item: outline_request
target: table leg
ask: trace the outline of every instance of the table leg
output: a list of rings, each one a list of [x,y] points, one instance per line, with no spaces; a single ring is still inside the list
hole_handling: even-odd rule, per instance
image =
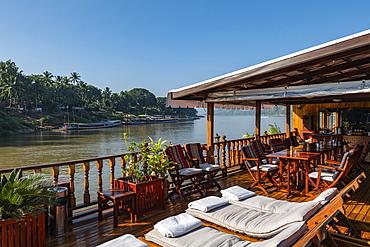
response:
[[[307,195],[308,195],[309,185],[308,175],[309,173],[309,161],[308,159],[305,163],[305,172],[304,170],[305,178],[305,189],[304,194]]]
[[[102,208],[103,200],[101,196],[99,194],[98,199],[98,220],[101,221],[102,219]]]
[[[113,220],[113,227],[118,227],[118,218],[119,206],[119,202],[116,200],[114,199],[112,200],[114,205]]]
[[[287,161],[287,198],[291,193],[291,186],[290,182],[291,184],[290,173],[290,161]]]

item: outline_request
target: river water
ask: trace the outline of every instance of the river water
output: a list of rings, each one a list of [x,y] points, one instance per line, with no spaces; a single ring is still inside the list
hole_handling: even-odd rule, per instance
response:
[[[132,141],[138,143],[150,136],[156,141],[159,137],[175,144],[183,144],[191,142],[197,142],[206,143],[206,118],[201,119],[192,121],[174,122],[156,124],[136,125],[123,125],[115,128],[77,131],[44,131],[33,134],[20,135],[0,138],[0,169],[16,167],[37,165],[113,155],[118,155],[128,152],[127,148]],[[247,132],[252,135],[254,128],[255,121],[254,116],[215,116],[215,133],[221,136],[225,134],[228,140],[235,139],[239,139]],[[78,205],[83,202],[84,186],[84,176],[81,164],[77,164],[74,179],[76,200]],[[91,164],[91,168],[89,172],[89,190],[93,198],[94,192],[98,190],[98,171],[95,164]],[[270,117],[261,119],[261,130],[267,130],[269,124],[276,123],[284,132],[285,121],[285,117]],[[103,165],[102,178],[104,189],[108,189],[110,179],[109,164]],[[68,170],[68,166],[61,166],[59,178],[69,180]],[[42,169],[42,173],[51,178],[51,169]],[[121,171],[117,166],[115,170],[115,177],[121,176]],[[127,142],[124,142],[123,133],[127,133],[128,138]],[[33,172],[30,171],[24,173],[24,176]]]
[[[198,120],[155,124],[137,125],[123,125],[115,128],[77,131],[44,131],[33,134],[20,135],[9,137],[0,137],[0,169],[15,167],[36,165],[89,158],[121,154],[126,153],[129,143],[133,141],[140,142],[149,136],[156,140],[161,137],[166,140],[175,144],[183,144],[191,142],[197,142],[206,143],[206,118],[202,118]],[[254,126],[255,120],[254,116],[215,116],[215,133],[222,135],[226,135],[227,139],[239,139],[247,132],[251,135],[254,131]],[[261,127],[262,131],[267,130],[269,124],[277,123],[283,133],[285,130],[285,117],[268,117],[261,119]],[[127,133],[128,139],[125,144],[122,133]]]

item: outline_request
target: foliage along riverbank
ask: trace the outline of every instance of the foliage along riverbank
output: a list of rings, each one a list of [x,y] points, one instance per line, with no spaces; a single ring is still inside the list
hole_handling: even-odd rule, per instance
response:
[[[140,88],[134,88],[128,91],[122,91],[118,93],[112,92],[110,88],[100,89],[83,81],[77,72],[72,72],[69,76],[55,75],[48,71],[38,74],[26,75],[19,69],[13,61],[9,60],[5,62],[0,62],[0,112],[0,136],[15,133],[24,126],[29,126],[32,128],[37,125],[46,123],[55,125],[70,121],[88,123],[98,121],[105,118],[115,119],[119,119],[126,115],[168,115],[181,117],[196,116],[197,112],[194,108],[183,108],[175,109],[166,107],[166,97],[157,97],[152,93],[146,89]]]

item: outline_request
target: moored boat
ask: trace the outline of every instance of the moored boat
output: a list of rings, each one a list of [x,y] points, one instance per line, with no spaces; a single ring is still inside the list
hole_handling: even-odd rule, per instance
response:
[[[122,124],[118,121],[113,121],[105,119],[100,122],[94,123],[65,123],[59,130],[67,131],[68,130],[78,130],[93,129],[108,128],[115,127],[120,125]]]

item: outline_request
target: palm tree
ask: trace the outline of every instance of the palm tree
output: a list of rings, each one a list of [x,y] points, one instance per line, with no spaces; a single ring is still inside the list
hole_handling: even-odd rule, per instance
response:
[[[78,85],[76,84],[80,81],[80,77],[78,73],[77,72],[74,72],[70,73],[71,75],[69,78],[72,83],[76,85]]]

